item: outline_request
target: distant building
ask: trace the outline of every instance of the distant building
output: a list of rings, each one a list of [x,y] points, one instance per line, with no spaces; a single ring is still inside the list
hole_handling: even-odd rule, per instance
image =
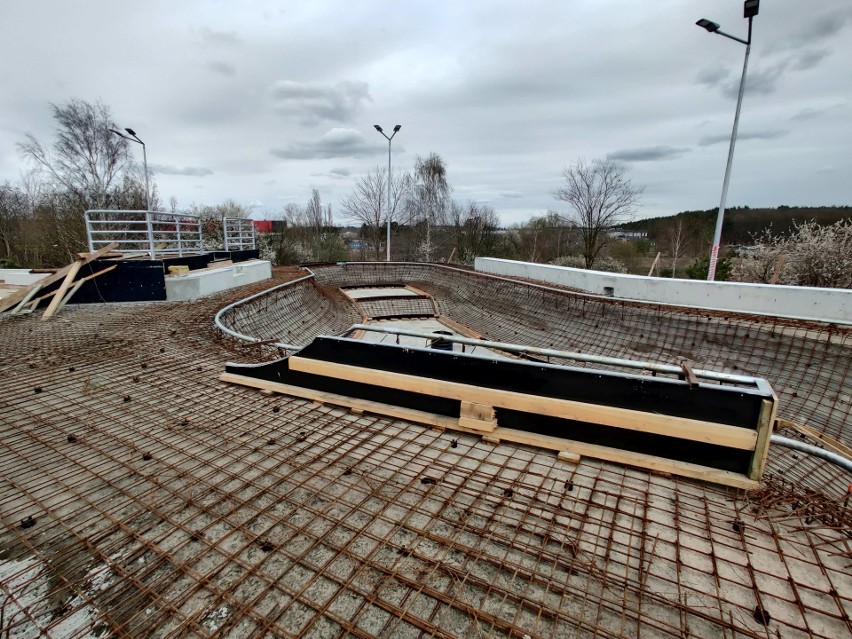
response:
[[[620,239],[631,240],[646,239],[648,235],[647,231],[641,230],[626,230],[617,228],[609,230],[609,236]]]

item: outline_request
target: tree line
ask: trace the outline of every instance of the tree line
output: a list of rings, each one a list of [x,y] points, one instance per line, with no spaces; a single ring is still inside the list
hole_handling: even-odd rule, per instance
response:
[[[704,277],[716,210],[686,211],[675,216],[630,221],[644,189],[633,185],[622,166],[607,160],[579,160],[563,168],[560,183],[552,194],[568,211],[551,210],[504,228],[492,206],[484,202],[454,200],[448,165],[438,153],[417,157],[412,170],[389,173],[378,166],[358,178],[335,212],[315,188],[305,204],[289,203],[276,215],[274,233],[258,237],[263,256],[279,264],[325,261],[384,259],[387,221],[392,229],[392,260],[437,261],[471,265],[477,255],[643,274],[656,266],[656,274],[674,277]],[[111,134],[117,127],[106,105],[75,100],[50,107],[56,124],[56,136],[49,145],[28,134],[17,149],[29,167],[19,182],[0,184],[0,266],[60,266],[87,247],[82,211],[89,209],[143,210],[146,206],[144,173],[131,156],[128,139]],[[753,281],[775,277],[780,283],[839,282],[843,278],[816,272],[815,260],[805,260],[806,246],[820,246],[822,255],[833,255],[832,264],[847,264],[828,245],[845,247],[848,228],[842,225],[829,232],[820,229],[850,217],[851,207],[754,209],[731,207],[726,214],[722,240],[729,245],[754,245],[752,252],[731,253],[720,262],[718,276]],[[185,211],[201,217],[206,247],[223,248],[222,221],[223,217],[251,217],[251,209],[230,199],[215,205],[192,205]],[[164,206],[155,181],[149,197],[151,210],[180,212],[174,196]],[[613,231],[646,231],[646,238],[628,238]],[[778,266],[778,256],[783,255],[787,266]]]

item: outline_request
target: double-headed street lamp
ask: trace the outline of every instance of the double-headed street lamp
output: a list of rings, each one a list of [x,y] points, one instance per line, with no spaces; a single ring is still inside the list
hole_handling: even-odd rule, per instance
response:
[[[743,97],[748,62],[752,37],[752,19],[758,14],[759,6],[759,0],[744,0],[744,18],[748,19],[748,38],[744,40],[721,31],[719,24],[703,18],[697,21],[696,24],[711,33],[717,34],[746,45],[744,62],[728,155],[720,203],[716,223],[708,270],[708,281],[714,281],[719,250],[728,189],[742,101]]]
[[[391,234],[391,147],[391,143],[393,138],[402,126],[398,124],[394,127],[393,132],[390,136],[384,133],[382,127],[377,124],[373,127],[388,140],[388,174],[387,178],[388,182],[387,213],[387,237],[386,246],[387,254],[386,261],[390,262],[391,256],[390,240]]]
[[[138,137],[133,129],[125,128],[125,131],[130,135],[126,135],[114,129],[110,129],[111,132],[126,140],[138,143],[143,147],[143,162],[145,178],[145,190],[146,210],[150,211],[149,190],[149,179],[147,165],[147,156],[145,143],[140,139]]]

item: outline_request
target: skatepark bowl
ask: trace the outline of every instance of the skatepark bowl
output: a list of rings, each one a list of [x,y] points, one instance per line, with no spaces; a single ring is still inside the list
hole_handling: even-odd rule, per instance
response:
[[[492,342],[587,355],[588,360],[548,357],[547,364],[608,373],[622,370],[608,358],[676,365],[684,358],[697,370],[766,379],[777,397],[777,434],[829,447],[850,447],[852,328],[825,323],[711,311],[605,298],[441,265],[390,263],[350,263],[274,269],[273,280],[229,290],[196,301],[73,305],[44,323],[35,315],[0,317],[0,481],[0,637],[461,637],[563,638],[808,637],[831,639],[852,635],[852,519],[848,471],[814,456],[771,444],[761,480],[747,490],[588,456],[566,462],[551,450],[372,412],[220,381],[227,364],[267,364],[295,355],[322,336],[361,338],[373,347],[394,346],[513,364],[525,355],[492,346]],[[633,372],[657,380],[651,369]]]

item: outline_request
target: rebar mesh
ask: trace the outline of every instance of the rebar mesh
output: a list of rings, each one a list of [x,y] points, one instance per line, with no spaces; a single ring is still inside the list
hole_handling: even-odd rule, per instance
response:
[[[688,637],[838,637],[850,635],[852,541],[848,532],[849,509],[828,490],[804,490],[788,471],[806,461],[774,456],[785,471],[751,495],[584,458],[578,466],[562,464],[550,453],[512,445],[492,446],[472,437],[222,384],[216,379],[225,360],[256,361],[259,351],[223,338],[211,324],[215,310],[262,287],[257,285],[195,302],[69,307],[57,321],[43,322],[32,316],[0,320],[5,363],[0,373],[0,508],[4,525],[0,543],[0,636],[21,637]],[[474,315],[475,283],[485,286],[485,299],[496,292],[482,279],[428,268],[415,281],[438,299],[443,311],[494,338],[518,328],[490,326],[488,314],[505,320],[512,308],[499,312],[482,299],[483,313]],[[563,331],[588,329],[598,319],[562,301]],[[678,321],[725,326],[728,319],[687,320],[674,314],[661,325]],[[778,326],[776,333],[812,340],[794,326]],[[515,291],[507,298],[517,305],[527,293]],[[281,280],[299,275],[276,270]]]

